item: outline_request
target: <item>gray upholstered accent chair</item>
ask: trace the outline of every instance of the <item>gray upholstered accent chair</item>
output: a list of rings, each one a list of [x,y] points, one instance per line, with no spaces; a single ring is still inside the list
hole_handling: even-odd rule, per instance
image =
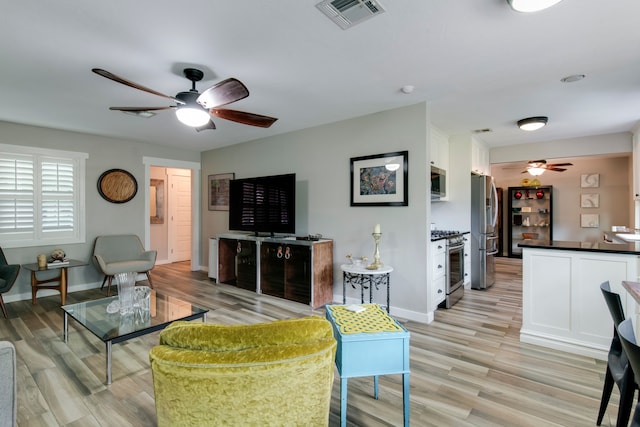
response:
[[[138,235],[128,234],[126,235],[116,235],[98,236],[95,241],[93,255],[98,267],[105,276],[102,283],[102,289],[108,280],[108,286],[107,295],[110,295],[110,290],[113,276],[118,273],[130,272],[145,273],[149,282],[149,285],[153,288],[150,272],[155,264],[157,253],[154,249],[146,252]]]
[[[17,391],[16,368],[16,357],[15,348],[11,342],[7,341],[0,341],[0,384],[3,384],[0,388],[0,426],[7,426],[11,427],[17,425]]]
[[[7,313],[2,296],[2,293],[6,293],[11,289],[15,282],[18,276],[21,266],[18,264],[8,264],[5,255],[0,247],[0,307],[2,311],[5,318],[8,318]]]

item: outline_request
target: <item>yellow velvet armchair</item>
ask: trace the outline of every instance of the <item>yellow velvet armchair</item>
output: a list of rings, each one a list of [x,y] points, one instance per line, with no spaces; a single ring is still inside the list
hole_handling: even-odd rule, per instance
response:
[[[224,325],[182,321],[173,323],[160,333],[160,344],[151,349],[150,354],[158,426],[328,426],[336,347],[330,323],[319,315],[308,317],[248,325]]]

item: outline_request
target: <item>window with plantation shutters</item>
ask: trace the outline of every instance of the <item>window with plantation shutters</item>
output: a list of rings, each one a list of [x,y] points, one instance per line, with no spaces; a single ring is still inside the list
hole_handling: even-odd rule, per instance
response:
[[[85,163],[88,154],[0,144],[0,239],[3,247],[15,247],[84,242],[85,235],[84,226],[84,197]]]

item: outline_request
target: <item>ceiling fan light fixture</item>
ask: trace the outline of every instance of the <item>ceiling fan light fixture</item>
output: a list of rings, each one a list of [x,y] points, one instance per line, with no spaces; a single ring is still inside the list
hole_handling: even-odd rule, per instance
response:
[[[507,1],[513,10],[526,13],[535,12],[546,9],[558,3],[563,0],[507,0]]]
[[[536,167],[531,167],[527,169],[528,173],[533,176],[539,176],[543,174],[545,170],[544,168]]]
[[[178,106],[176,110],[176,115],[179,121],[184,124],[191,127],[200,127],[206,125],[210,120],[210,114],[199,106],[183,105],[185,106]]]
[[[545,126],[548,121],[548,117],[542,116],[533,117],[522,119],[517,122],[518,127],[522,130],[527,131],[534,131],[539,129]]]

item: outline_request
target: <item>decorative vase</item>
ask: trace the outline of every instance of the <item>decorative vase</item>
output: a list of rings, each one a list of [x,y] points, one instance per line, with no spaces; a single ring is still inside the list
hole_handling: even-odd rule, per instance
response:
[[[514,196],[516,199],[520,199],[522,197],[522,193],[520,191],[516,191],[514,195]]]
[[[542,199],[544,197],[544,193],[543,190],[537,190],[536,195],[537,199]]]
[[[135,272],[126,272],[124,273],[117,273],[115,276],[117,280],[118,288],[118,297],[120,305],[120,313],[121,315],[133,313],[135,280],[137,273]]]

